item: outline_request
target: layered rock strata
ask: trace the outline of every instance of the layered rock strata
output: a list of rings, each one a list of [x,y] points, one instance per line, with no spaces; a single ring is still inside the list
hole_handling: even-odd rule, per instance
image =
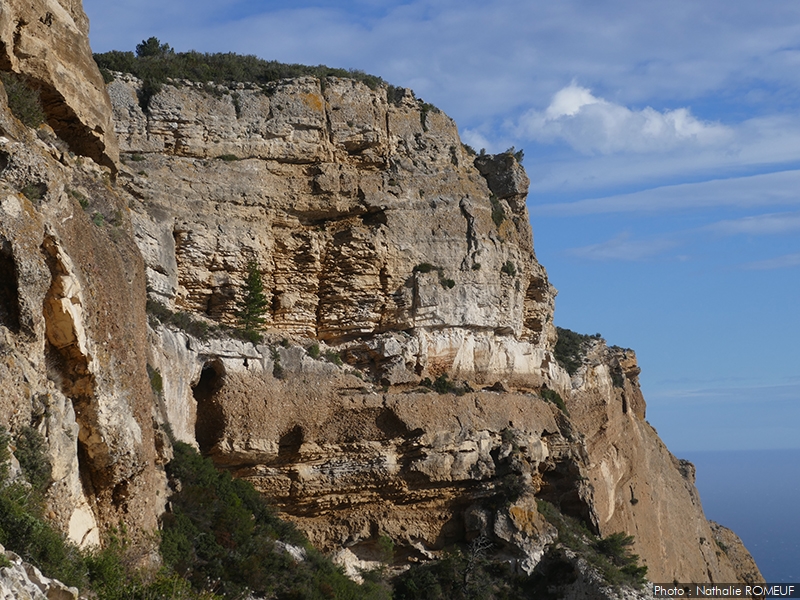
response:
[[[158,473],[152,395],[147,383],[146,360],[145,280],[141,256],[133,241],[126,203],[110,188],[110,171],[62,150],[47,125],[36,133],[20,124],[6,108],[4,93],[0,87],[0,387],[0,413],[3,425],[13,433],[31,425],[46,438],[54,481],[49,490],[50,516],[77,544],[98,544],[103,527],[130,521],[135,531],[152,531],[163,508],[165,487],[163,473]]]
[[[106,92],[89,53],[86,20],[78,2],[5,2],[0,8],[0,69],[19,73],[41,89],[50,126],[30,131],[12,116],[0,91],[0,413],[11,434],[31,425],[45,436],[55,479],[48,492],[49,517],[79,545],[102,543],[105,529],[125,522],[134,537],[156,529],[168,493],[161,465],[171,456],[167,430],[253,483],[320,546],[361,565],[375,562],[380,536],[393,538],[397,564],[429,559],[451,543],[479,542],[526,574],[549,563],[571,564],[583,598],[595,579],[584,561],[555,544],[556,531],[538,511],[537,501],[547,500],[603,535],[619,531],[631,534],[653,580],[751,580],[760,576],[732,534],[705,522],[689,464],[673,458],[647,423],[634,353],[594,344],[573,378],[554,359],[554,291],[535,256],[526,206],[528,179],[513,154],[471,156],[449,117],[405,91],[374,88],[346,79],[301,78],[264,85],[211,86],[172,81],[140,108],[141,81],[119,73]],[[269,298],[268,331],[262,344],[236,341],[221,328],[199,337],[145,314],[146,293],[165,310],[188,312],[169,322],[235,326],[250,262],[258,263]],[[563,410],[551,402],[556,391],[565,399]],[[116,135],[126,162],[117,164]]]
[[[379,535],[390,535],[401,559],[425,560],[447,545],[484,536],[523,572],[531,572],[555,538],[553,528],[537,513],[534,498],[546,499],[605,535],[622,530],[636,537],[636,548],[654,580],[737,581],[737,572],[712,539],[688,466],[672,457],[647,421],[634,353],[595,343],[572,379],[554,360],[553,289],[534,255],[526,205],[527,175],[512,154],[470,156],[450,119],[406,92],[396,96],[349,80],[302,78],[263,86],[209,87],[175,81],[151,99],[147,113],[138,105],[139,80],[119,74],[109,88],[126,165],[120,174],[125,187],[135,198],[133,220],[147,268],[150,297],[166,305],[218,323],[235,324],[249,261],[259,263],[270,305],[266,345],[200,339],[158,324],[151,333],[151,364],[162,373],[164,410],[176,434],[259,488],[320,547],[369,564]],[[419,383],[448,376],[464,395],[433,393]],[[540,397],[546,387],[563,395],[570,417]],[[335,352],[347,362],[341,369],[314,356]],[[521,486],[509,498],[509,483]]]
[[[102,78],[93,59],[88,39],[89,23],[79,0],[5,0],[0,6],[0,71],[10,71],[23,75],[33,87],[40,92],[48,123],[76,154],[87,156],[115,171],[118,158],[118,150],[111,117],[110,104]]]
[[[138,241],[146,260],[150,292],[168,305],[229,323],[241,298],[247,262],[259,262],[271,305],[267,320],[272,329],[334,343],[365,368],[378,368],[388,383],[409,382],[446,372],[482,379],[499,375],[539,382],[546,348],[554,336],[552,317],[554,292],[533,253],[525,199],[528,181],[522,168],[511,155],[478,158],[483,175],[461,143],[453,120],[406,94],[390,103],[385,88],[374,90],[350,80],[305,78],[278,82],[265,91],[243,87],[212,95],[196,85],[167,86],[152,99],[146,116],[137,103],[137,81],[128,76],[109,84],[122,148],[131,155],[123,176],[126,188],[139,199],[135,212]]]

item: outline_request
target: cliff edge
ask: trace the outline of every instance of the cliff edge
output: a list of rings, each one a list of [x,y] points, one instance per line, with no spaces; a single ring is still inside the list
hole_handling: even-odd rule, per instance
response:
[[[15,72],[40,89],[49,125],[30,130],[14,117],[0,92],[0,413],[12,436],[29,426],[43,434],[54,475],[47,492],[49,518],[79,545],[99,544],[122,522],[139,541],[156,529],[170,494],[162,466],[171,458],[171,436],[192,445],[237,476],[249,480],[321,548],[352,569],[376,565],[381,538],[391,539],[395,567],[433,560],[453,545],[477,544],[526,577],[567,571],[590,587],[592,569],[567,545],[549,506],[599,536],[628,533],[651,581],[749,581],[761,575],[733,535],[705,521],[690,464],[671,455],[647,421],[634,352],[585,339],[569,372],[556,350],[555,291],[535,256],[527,205],[528,178],[514,153],[476,155],[461,143],[454,121],[407,90],[336,77],[302,77],[265,83],[220,85],[171,79],[142,106],[142,80],[117,72],[106,88],[88,49],[86,18],[78,6],[41,0],[0,7],[0,69]],[[264,335],[244,337],[236,331],[253,264],[264,285]]]

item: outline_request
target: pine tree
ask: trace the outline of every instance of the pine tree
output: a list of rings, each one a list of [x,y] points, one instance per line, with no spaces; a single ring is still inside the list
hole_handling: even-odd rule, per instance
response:
[[[240,310],[236,313],[241,326],[250,339],[256,341],[259,337],[258,331],[262,329],[265,322],[265,317],[267,310],[268,302],[264,294],[262,277],[257,261],[251,259],[247,264],[247,277],[245,283],[245,291]]]

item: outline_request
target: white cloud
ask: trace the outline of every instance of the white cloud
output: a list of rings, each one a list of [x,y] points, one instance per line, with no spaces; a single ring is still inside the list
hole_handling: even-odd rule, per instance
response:
[[[650,107],[639,110],[634,110],[595,96],[588,89],[573,83],[555,93],[550,104],[544,111],[530,110],[522,115],[516,128],[518,136],[546,143],[563,140],[580,152],[587,154],[608,154],[622,152],[663,152],[672,150],[677,147],[718,145],[731,139],[732,133],[729,128],[718,123],[703,122],[694,117],[689,109],[682,108],[660,112]]]
[[[585,259],[607,261],[638,261],[653,257],[675,246],[675,241],[666,239],[634,240],[630,239],[630,234],[624,233],[606,242],[570,249],[566,252],[573,257]]]
[[[785,234],[800,231],[800,213],[795,212],[791,213],[772,213],[746,217],[740,219],[719,221],[708,226],[709,230],[728,235],[738,234],[761,235],[768,235]]]
[[[658,187],[637,192],[566,203],[530,204],[529,209],[532,216],[565,216],[612,213],[651,212],[697,209],[725,206],[752,207],[800,204],[800,169],[750,176]]]
[[[800,265],[800,253],[792,253],[766,260],[749,262],[742,265],[742,268],[749,270],[772,270],[799,267]]]

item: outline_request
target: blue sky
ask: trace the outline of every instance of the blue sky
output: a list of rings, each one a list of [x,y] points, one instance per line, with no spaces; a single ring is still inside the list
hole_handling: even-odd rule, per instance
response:
[[[494,152],[514,146],[525,150],[525,166],[531,178],[529,204],[537,254],[558,290],[556,324],[585,333],[601,332],[609,343],[635,348],[643,371],[641,377],[650,420],[673,451],[800,448],[800,109],[800,3],[789,0],[754,3],[737,0],[603,1],[432,0],[331,2],[85,0],[94,51],[129,50],[152,34],[179,50],[231,51],[284,61],[360,69],[409,88],[456,119],[465,143]]]

